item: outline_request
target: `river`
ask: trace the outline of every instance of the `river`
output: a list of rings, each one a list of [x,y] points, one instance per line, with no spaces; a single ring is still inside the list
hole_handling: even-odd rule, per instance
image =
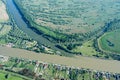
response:
[[[25,21],[22,17],[22,16],[16,7],[13,1],[14,0],[6,0],[6,6],[8,10],[9,16],[10,14],[13,18],[17,26],[24,32],[33,39],[35,40],[40,44],[46,45],[50,47],[54,50],[59,51],[63,54],[70,54],[56,47],[54,43],[51,42],[42,36],[43,35],[38,34],[31,29],[30,28],[30,27]]]
[[[120,73],[120,68],[119,70],[120,66],[120,62],[115,60],[105,60],[93,58],[79,56],[75,57],[66,57],[55,55],[43,54],[39,53],[41,54],[36,54],[35,52],[23,50],[21,49],[12,48],[4,47],[0,47],[0,55],[15,57],[28,59],[33,60],[37,60],[50,63],[63,65],[76,67],[76,68],[80,67],[79,68],[91,69],[94,70],[103,71],[116,73]]]

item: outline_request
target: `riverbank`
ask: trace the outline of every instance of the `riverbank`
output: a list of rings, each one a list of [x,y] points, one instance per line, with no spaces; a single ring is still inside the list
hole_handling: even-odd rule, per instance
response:
[[[34,52],[24,50],[13,48],[4,47],[0,47],[0,54],[2,55],[14,57],[23,58],[34,60],[39,60],[45,62],[56,64],[60,64],[63,65],[76,67],[83,68],[91,69],[101,71],[105,71],[116,73],[120,73],[119,66],[120,66],[120,62],[115,60],[105,60],[93,58],[86,57],[82,57],[80,56],[71,58],[67,57],[65,57],[54,55],[43,54],[41,53],[38,54]]]
[[[61,55],[68,56],[72,56],[72,55],[65,51],[60,49],[55,46],[57,44],[55,44],[51,42],[47,39],[45,38],[41,35],[37,33],[35,33],[37,32],[31,29],[29,24],[25,22],[27,21],[24,19],[23,20],[23,16],[19,11],[15,5],[12,0],[6,0],[6,6],[9,14],[14,20],[16,25],[24,32],[33,39],[38,42],[39,45],[43,45],[47,47],[49,47],[54,50],[56,51],[60,51],[59,52],[63,54]]]

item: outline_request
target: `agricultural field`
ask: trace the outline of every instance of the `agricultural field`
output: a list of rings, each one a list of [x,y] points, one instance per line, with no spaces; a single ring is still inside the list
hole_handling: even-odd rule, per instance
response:
[[[9,25],[9,17],[7,13],[5,4],[1,1],[3,0],[0,0],[0,16],[1,14],[0,19],[0,44],[5,44],[6,43],[5,40],[2,40],[2,36],[7,35],[11,29],[11,27],[13,26]]]
[[[0,76],[1,80],[24,80],[18,77],[15,77],[10,75],[10,78],[6,79],[8,78],[5,78],[5,75],[7,74],[0,73]]]
[[[9,25],[1,25],[0,23],[0,36],[4,35],[8,33],[9,33],[10,29],[11,31],[11,26]]]
[[[22,9],[21,11],[25,14],[25,16],[33,22],[39,25],[44,26],[51,29],[51,30],[60,32],[61,33],[73,34],[74,33],[85,33],[94,32],[98,30],[103,27],[105,23],[111,21],[116,18],[119,18],[120,14],[119,13],[120,8],[119,7],[118,0],[117,1],[109,0],[102,0],[98,1],[94,0],[91,1],[87,0],[88,1],[80,0],[47,0],[41,1],[43,0],[30,0],[32,1],[26,0],[15,0]],[[26,16],[27,14],[28,16]],[[29,18],[27,17],[29,16]],[[106,4],[107,3],[109,4]]]
[[[3,80],[26,80],[17,75],[16,77],[16,75],[12,73],[12,74],[6,71],[4,71],[0,70],[0,79]]]
[[[120,33],[120,29],[116,30],[113,30],[115,31],[105,33],[102,37],[100,37],[99,41],[98,39],[99,45],[99,47],[103,50],[109,52],[117,53],[120,54],[120,35],[119,37]]]
[[[10,29],[11,31],[11,26],[6,24],[7,21],[8,23],[9,17],[6,10],[5,4],[1,1],[0,2],[0,38],[3,34],[4,35],[8,33],[9,33]]]
[[[8,13],[7,15],[5,4],[0,0],[0,23],[8,20],[9,18]]]
[[[42,51],[45,51],[43,50],[42,49],[42,46],[37,43],[38,42],[34,40],[26,34],[21,30],[14,24],[12,27],[8,25],[9,26],[5,26],[1,29],[0,34],[0,45],[8,47],[13,47],[25,49],[32,51],[39,52],[42,50]]]

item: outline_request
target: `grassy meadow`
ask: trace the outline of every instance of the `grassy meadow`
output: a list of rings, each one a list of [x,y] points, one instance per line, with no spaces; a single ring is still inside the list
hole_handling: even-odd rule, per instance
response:
[[[25,16],[33,22],[35,22],[35,23],[51,29],[51,30],[56,31],[63,33],[71,34],[76,33],[85,33],[94,32],[98,30],[103,27],[105,23],[114,19],[114,18],[118,18],[120,15],[120,14],[117,13],[120,8],[119,7],[119,3],[118,5],[117,1],[109,0],[102,0],[98,1],[94,0],[91,1],[87,0],[84,1],[84,0],[49,0],[30,0],[32,1],[26,0],[15,0],[21,9],[22,13],[26,15]],[[107,3],[109,4],[106,4]]]
[[[102,37],[100,37],[99,41],[98,39],[99,45],[99,47],[103,50],[109,52],[114,52],[112,53],[116,52],[114,53],[120,53],[120,38],[119,33],[120,35],[120,29],[118,30],[117,30],[110,32],[105,33]]]
[[[73,52],[81,52],[84,56],[88,55],[86,56],[92,56],[100,53],[96,51],[95,50],[93,46],[93,40],[91,40],[86,42],[81,46],[77,46],[77,47],[73,49]]]
[[[25,80],[25,78],[22,78],[22,76],[11,72],[3,71],[5,70],[0,70],[0,80]],[[4,77],[7,75],[8,75],[8,78]],[[27,77],[26,79],[27,80]]]
[[[0,36],[4,35],[8,33],[9,33],[10,29],[11,31],[11,26],[7,25],[3,25],[3,27],[0,23]]]

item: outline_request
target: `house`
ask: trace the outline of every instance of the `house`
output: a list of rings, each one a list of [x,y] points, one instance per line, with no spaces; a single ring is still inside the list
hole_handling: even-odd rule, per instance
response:
[[[5,62],[8,61],[9,58],[5,56],[0,55],[0,60],[1,62]]]

